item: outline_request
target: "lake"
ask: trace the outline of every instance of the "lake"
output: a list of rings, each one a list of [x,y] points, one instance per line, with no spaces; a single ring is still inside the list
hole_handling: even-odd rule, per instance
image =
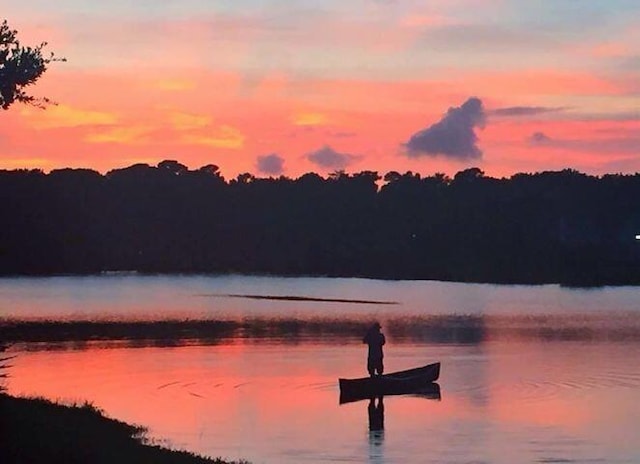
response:
[[[640,314],[637,287],[572,289],[555,286],[505,286],[424,281],[380,281],[363,279],[226,276],[145,276],[118,274],[105,276],[0,279],[2,323],[53,321],[93,321],[132,324],[170,320],[179,328],[182,321],[236,321],[231,329],[210,338],[197,331],[160,343],[135,334],[113,341],[106,338],[78,343],[67,333],[62,341],[17,342],[12,348],[15,358],[6,384],[10,393],[79,402],[90,401],[112,417],[147,426],[152,440],[203,454],[263,463],[337,462],[388,463],[640,462],[637,426],[640,421]],[[337,378],[366,376],[366,347],[361,344],[361,328],[378,319],[387,337],[385,368],[388,372],[441,361],[440,395],[385,396],[382,407],[367,400],[340,405]]]

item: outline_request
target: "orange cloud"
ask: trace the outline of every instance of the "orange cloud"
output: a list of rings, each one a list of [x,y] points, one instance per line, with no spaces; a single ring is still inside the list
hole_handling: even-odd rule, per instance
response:
[[[145,136],[149,134],[152,129],[147,126],[131,126],[127,127],[118,127],[101,132],[86,135],[84,139],[86,142],[98,144],[103,143],[112,143],[130,145],[144,143],[146,140]]]
[[[118,117],[115,113],[102,111],[86,110],[76,108],[66,105],[58,105],[54,106],[50,106],[44,110],[28,107],[22,109],[20,113],[28,122],[33,127],[37,129],[45,129],[64,128],[84,126],[115,125],[118,121]]]
[[[210,146],[211,147],[237,149],[244,147],[245,136],[237,129],[228,125],[221,125],[214,129],[211,133],[204,135],[187,134],[182,137],[182,141],[186,144]]]
[[[306,113],[299,113],[293,116],[292,119],[293,124],[299,126],[316,126],[325,125],[328,119],[325,114],[314,112],[308,112]]]
[[[206,115],[178,112],[174,112],[170,114],[171,122],[174,128],[179,131],[183,131],[203,128],[209,126],[213,120],[210,116]]]
[[[479,145],[485,156],[477,163],[490,175],[507,175],[519,171],[573,167],[590,172],[598,171],[606,153],[560,152],[555,147],[529,147],[525,141],[537,130],[559,139],[583,139],[606,138],[595,131],[634,126],[632,122],[606,120],[605,112],[631,112],[634,108],[619,78],[604,78],[587,73],[538,69],[519,71],[446,73],[435,71],[426,78],[410,75],[403,80],[330,78],[292,75],[279,70],[251,79],[242,73],[194,68],[175,74],[160,73],[154,68],[76,71],[54,66],[38,85],[38,92],[65,104],[44,111],[19,107],[3,116],[3,146],[12,159],[25,158],[22,167],[32,166],[34,157],[48,160],[42,167],[86,166],[104,171],[125,165],[132,155],[121,151],[123,145],[136,145],[136,158],[157,160],[172,157],[194,168],[212,162],[219,165],[226,178],[255,169],[256,154],[277,152],[286,163],[288,175],[295,176],[317,169],[302,155],[327,144],[339,148],[339,152],[363,154],[349,166],[349,171],[372,169],[382,172],[411,170],[425,175],[440,171],[450,174],[469,166],[444,160],[410,160],[399,155],[400,146],[412,133],[439,120],[448,109],[475,94],[491,108],[518,105],[568,107],[558,118],[579,119],[579,112],[604,114],[603,121],[586,120],[582,122],[529,120],[491,121],[480,137]],[[39,128],[48,128],[46,140],[36,135]],[[233,156],[223,156],[224,149],[233,150]],[[171,86],[185,90],[168,91]]]

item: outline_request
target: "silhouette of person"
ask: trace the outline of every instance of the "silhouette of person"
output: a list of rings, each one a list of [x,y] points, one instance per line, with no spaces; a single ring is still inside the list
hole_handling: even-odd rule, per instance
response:
[[[368,350],[367,369],[371,377],[375,375],[382,375],[384,370],[383,363],[383,352],[382,347],[386,341],[384,334],[381,331],[381,326],[377,321],[367,332],[363,339],[363,343],[368,344]]]
[[[384,397],[380,396],[376,406],[375,398],[371,397],[368,407],[369,427],[369,431],[379,431],[384,430],[384,409],[383,398]]]

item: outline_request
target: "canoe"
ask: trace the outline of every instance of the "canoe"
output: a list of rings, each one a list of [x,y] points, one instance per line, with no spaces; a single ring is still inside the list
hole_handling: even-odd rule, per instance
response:
[[[408,395],[412,397],[434,400],[441,400],[440,384],[433,382],[420,387],[413,387],[409,388],[401,387],[397,387],[386,391],[382,394],[372,395],[366,392],[355,392],[347,393],[341,392],[339,399],[339,404],[342,405],[348,403],[366,400],[372,400],[376,398],[382,398],[386,396],[401,395]]]
[[[428,393],[436,390],[433,383],[439,378],[440,368],[440,363],[434,363],[420,367],[372,377],[366,377],[355,379],[339,379],[340,395],[340,403],[378,396],[414,393],[420,393],[421,389]],[[439,395],[439,386],[437,390]]]

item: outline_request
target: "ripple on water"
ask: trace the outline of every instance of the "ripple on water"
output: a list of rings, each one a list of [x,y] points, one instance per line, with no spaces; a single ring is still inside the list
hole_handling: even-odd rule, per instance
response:
[[[535,378],[527,377],[515,378],[493,384],[492,393],[498,395],[502,393],[514,393],[521,400],[527,402],[544,402],[568,394],[575,396],[585,395],[602,390],[610,391],[612,389],[640,389],[640,370],[620,370],[619,366],[608,370],[603,369],[602,363],[592,366],[572,366],[562,365],[562,369],[556,368],[550,368],[545,372],[540,372]],[[458,390],[462,393],[470,394],[480,390],[482,386],[467,385]]]
[[[550,428],[546,430],[552,436],[545,439],[541,438],[529,440],[528,443],[529,451],[534,455],[534,462],[543,463],[587,463],[610,462],[610,459],[606,459],[599,455],[600,449],[592,442],[587,440],[565,435],[558,435],[558,430],[554,428]]]
[[[578,460],[574,459],[566,458],[562,458],[548,457],[546,458],[542,458],[537,460],[536,462],[549,464],[554,463],[571,463],[578,462],[582,463],[589,462],[605,462],[605,460],[601,458],[584,459],[582,458]]]

